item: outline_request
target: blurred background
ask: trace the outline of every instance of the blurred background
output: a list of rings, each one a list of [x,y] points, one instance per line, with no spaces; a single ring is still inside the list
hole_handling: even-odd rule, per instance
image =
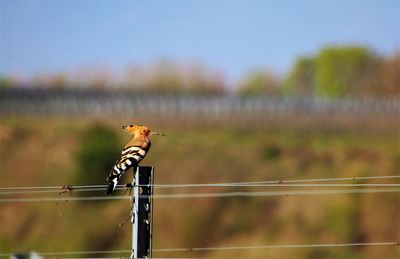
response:
[[[136,1],[0,0],[0,187],[83,185],[104,184],[109,171],[129,137],[120,128],[126,124],[143,124],[166,134],[167,138],[154,138],[152,148],[142,164],[155,166],[156,184],[212,183],[350,177],[400,176],[400,2],[396,0],[374,1],[364,0],[323,2],[319,1]],[[389,242],[400,241],[400,196],[398,192],[348,194],[155,200],[153,248],[250,246],[254,245]],[[131,225],[118,226],[129,213],[129,201],[71,201],[60,204],[63,215],[59,215],[55,202],[3,202],[4,198],[23,198],[58,197],[58,193],[8,194],[3,189],[0,199],[0,254],[27,251],[52,252],[122,250],[131,249]],[[399,246],[362,246],[358,247],[255,249],[213,251],[153,252],[155,257],[254,258],[398,258]],[[233,187],[209,188],[156,189],[156,194],[246,191],[263,191],[332,190],[327,187]],[[383,180],[353,181],[349,183],[399,183],[399,178]],[[84,257],[129,256],[121,253],[89,254]],[[104,195],[100,192],[72,194],[76,196]],[[130,172],[123,181],[131,181]],[[358,187],[366,192],[369,187]]]

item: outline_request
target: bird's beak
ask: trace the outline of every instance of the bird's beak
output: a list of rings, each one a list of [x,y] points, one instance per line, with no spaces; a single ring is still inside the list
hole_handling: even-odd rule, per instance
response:
[[[158,135],[166,137],[166,135],[162,133],[158,132],[152,132],[154,131],[150,132],[150,135]]]
[[[124,125],[126,126],[122,126],[122,128],[124,131],[128,131],[127,128],[129,126]]]

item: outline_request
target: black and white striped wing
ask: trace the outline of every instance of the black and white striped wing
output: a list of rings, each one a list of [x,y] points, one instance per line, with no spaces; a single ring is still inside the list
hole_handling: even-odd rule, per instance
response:
[[[108,195],[112,193],[117,185],[120,177],[125,171],[132,167],[136,167],[140,161],[144,158],[147,152],[146,150],[140,147],[136,146],[132,146],[125,148],[121,153],[121,155],[115,164],[108,178],[109,183],[107,193]]]
[[[124,149],[121,153],[121,155],[114,167],[114,169],[118,172],[122,172],[133,166],[138,164],[145,156],[147,151],[140,147],[135,146],[131,146]]]

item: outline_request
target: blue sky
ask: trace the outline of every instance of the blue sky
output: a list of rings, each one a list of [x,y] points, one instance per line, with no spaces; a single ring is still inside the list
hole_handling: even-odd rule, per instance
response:
[[[121,70],[129,64],[147,65],[161,59],[170,59],[179,62],[201,62],[213,69],[223,70],[228,80],[236,80],[249,71],[259,68],[268,68],[279,73],[284,73],[288,71],[297,57],[316,53],[322,47],[335,44],[363,44],[382,54],[393,54],[400,45],[400,0],[336,0],[332,1],[304,0],[300,1],[278,0],[265,1],[245,0],[240,1],[230,0],[170,0],[166,1],[138,0],[0,0],[0,75],[10,75],[31,76],[37,73],[78,70],[83,67],[106,65],[117,71]]]

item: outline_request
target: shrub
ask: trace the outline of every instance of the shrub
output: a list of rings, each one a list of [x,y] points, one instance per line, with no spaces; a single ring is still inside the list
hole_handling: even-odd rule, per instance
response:
[[[265,147],[262,154],[264,159],[268,160],[269,161],[275,160],[279,158],[281,156],[282,152],[282,151],[281,147],[274,145],[269,145]]]
[[[115,132],[111,129],[103,125],[97,124],[89,128],[81,135],[80,142],[76,155],[76,160],[77,168],[75,180],[76,180],[76,184],[86,185],[93,184],[104,184],[110,170],[118,157],[119,152],[121,148],[119,139]]]

